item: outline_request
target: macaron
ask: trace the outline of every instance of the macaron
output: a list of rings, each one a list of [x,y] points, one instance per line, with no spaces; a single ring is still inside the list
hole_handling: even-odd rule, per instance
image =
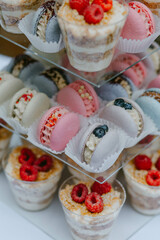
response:
[[[117,140],[117,135],[116,131],[112,131],[106,124],[95,123],[89,125],[86,130],[80,141],[79,148],[80,155],[81,157],[81,161],[86,163],[87,164],[96,168],[100,167],[104,158],[116,152],[118,148],[116,144],[115,144]]]
[[[80,123],[79,118],[77,114],[69,111],[62,106],[55,106],[57,107],[53,107],[46,112],[40,120],[37,132],[38,138],[41,143],[46,146],[50,147],[52,150],[57,151],[63,151],[65,148],[68,142],[76,135],[79,130],[80,126]]]
[[[24,87],[24,85],[22,81],[21,80],[6,72],[0,72],[0,104],[11,98],[14,94],[22,88]]]
[[[147,88],[159,88],[160,90],[160,75],[157,76],[157,77],[152,80],[149,84]]]
[[[24,81],[28,80],[28,79],[33,77],[40,72],[42,72],[44,70],[44,66],[38,61],[34,59],[28,55],[24,54],[20,54],[22,55],[18,55],[14,58],[12,60],[8,66],[7,65],[6,70],[12,74],[14,76],[19,78]]]
[[[106,78],[103,80],[107,82],[102,86],[100,88],[96,88],[96,91],[99,96],[104,100],[110,101],[115,99],[119,97],[131,98],[134,91],[137,89],[133,82],[128,77],[123,74],[119,75],[120,76],[115,77],[114,76],[118,73],[114,72],[108,76],[107,74]],[[113,79],[109,81],[106,81],[112,77],[113,77],[114,77]]]
[[[84,81],[80,80],[78,80],[70,84],[58,92],[57,97],[57,102],[61,104],[61,105],[68,106],[70,109],[71,110],[80,114],[86,117],[89,117],[95,113],[99,108],[99,102],[98,97],[95,91],[92,86]]]
[[[44,41],[51,42],[56,42],[58,43],[60,39],[61,33],[55,13],[54,9],[55,5],[55,1],[48,1],[41,5],[35,13],[33,20],[32,31],[33,34],[38,36],[38,37]]]
[[[113,71],[119,72],[123,71],[128,68],[130,68],[123,73],[123,74],[130,78],[135,85],[135,86],[140,87],[143,83],[144,82],[147,75],[147,70],[145,66],[140,60],[140,58],[133,54],[130,54],[127,53],[119,55],[114,61],[113,60],[112,67]],[[135,62],[140,61],[136,64],[135,63]],[[130,67],[132,64],[134,66]]]
[[[142,109],[146,115],[148,115],[153,121],[159,130],[160,130],[160,89],[158,88],[149,88],[151,89],[147,89],[136,101]]]
[[[122,98],[118,98],[113,101],[109,102],[100,113],[98,117],[103,118],[113,123],[122,129],[131,137],[138,137],[141,133],[143,131],[144,123],[144,117],[143,112],[139,106],[135,102],[130,99]]]
[[[32,79],[32,83],[39,89],[39,91],[43,92],[49,96],[50,97],[52,97],[55,93],[63,88],[68,85],[71,81],[67,74],[62,70],[58,68],[54,67],[45,70],[41,73],[36,76]]]
[[[131,1],[133,2],[129,2],[128,7],[129,5],[129,13],[122,31],[121,36],[124,38],[130,40],[128,39],[142,40],[148,37],[152,34],[155,33],[155,22],[154,17],[152,13],[148,7],[142,3],[137,1]]]
[[[24,88],[22,89],[16,93],[10,101],[8,113],[10,117],[17,120],[21,125],[25,127],[29,127],[44,111],[48,109],[50,105],[50,101],[48,97],[43,93],[40,93],[35,90],[27,88]]]

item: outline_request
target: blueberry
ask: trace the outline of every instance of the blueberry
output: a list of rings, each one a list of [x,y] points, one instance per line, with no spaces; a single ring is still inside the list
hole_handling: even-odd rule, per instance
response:
[[[132,105],[130,103],[126,103],[125,101],[124,106],[125,110],[132,110]]]
[[[123,99],[116,99],[114,102],[114,104],[115,106],[124,107],[124,103],[125,103]]]
[[[104,132],[108,132],[108,126],[107,125],[101,125],[103,126],[99,126],[106,131]]]
[[[96,137],[101,138],[106,134],[106,132],[101,126],[96,128],[95,128],[93,132],[93,133]]]

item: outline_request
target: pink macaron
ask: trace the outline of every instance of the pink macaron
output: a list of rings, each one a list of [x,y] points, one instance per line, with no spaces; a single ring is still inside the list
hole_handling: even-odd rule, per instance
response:
[[[122,54],[117,57],[113,62],[112,65],[112,69],[117,72],[120,72],[128,68],[129,68],[129,69],[124,72],[124,76],[125,75],[132,80],[134,84],[138,87],[140,87],[144,81],[147,75],[147,70],[145,66],[141,61],[136,64],[130,68],[129,67],[135,63],[136,62],[140,60],[140,58],[133,54],[129,54],[125,53],[127,54]]]
[[[55,106],[57,107],[53,107],[46,112],[41,119],[39,123],[37,133],[39,141],[44,145],[49,147],[53,150],[58,152],[64,150],[68,142],[76,135],[79,130],[80,126],[80,123],[78,115],[76,113],[70,112],[62,106]]]
[[[152,34],[155,33],[155,21],[152,13],[149,8],[142,3],[135,1],[133,1],[128,4],[129,6],[129,13],[125,24],[122,31],[121,35],[123,38],[130,39],[140,40],[144,39],[148,37]]]
[[[147,88],[160,88],[160,75],[157,76],[157,77],[152,80],[149,84]]]
[[[61,104],[61,105],[68,106],[71,110],[80,114],[86,117],[89,117],[95,113],[99,108],[99,102],[98,97],[95,91],[91,85],[81,80],[78,80],[70,84],[66,87],[59,91],[57,95],[57,102]]]

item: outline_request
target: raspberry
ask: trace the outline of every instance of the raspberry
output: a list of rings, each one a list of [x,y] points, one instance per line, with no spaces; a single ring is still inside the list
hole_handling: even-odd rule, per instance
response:
[[[20,176],[22,180],[27,181],[36,181],[38,174],[38,173],[37,169],[33,166],[27,164],[23,164],[20,169]]]
[[[98,213],[102,211],[103,209],[103,201],[101,197],[98,193],[94,192],[93,192],[88,195],[87,196],[85,200],[85,204],[88,210],[93,213]]]
[[[51,157],[47,155],[43,155],[34,162],[34,166],[38,171],[45,172],[49,171],[52,167],[53,161]]]
[[[86,197],[88,194],[88,189],[85,184],[78,184],[74,186],[71,193],[72,200],[78,203],[83,203],[85,201]]]
[[[109,11],[112,7],[113,3],[112,0],[94,0],[92,3],[92,4],[96,4],[101,6],[104,11],[105,12]]]
[[[150,170],[147,175],[146,178],[146,182],[149,184],[147,185],[156,186],[160,186],[160,171],[154,170]]]
[[[135,165],[138,170],[150,170],[152,165],[151,159],[146,155],[139,155],[135,157],[134,160]]]
[[[27,162],[28,165],[32,165],[36,159],[36,158],[33,152],[31,152],[33,151],[27,148],[23,148],[21,151],[21,154],[18,158],[19,162],[22,164],[26,164]]]
[[[94,192],[95,192],[101,195],[106,193],[110,192],[112,187],[111,186],[108,182],[106,182],[102,184],[98,183],[99,182],[94,182],[92,186],[91,187],[91,191]],[[98,177],[97,180],[101,182],[103,182],[105,179],[102,177]]]
[[[83,13],[86,7],[89,6],[89,0],[70,0],[69,3],[70,3],[70,7],[73,9],[76,9],[80,15],[83,15]]]
[[[159,157],[155,165],[158,170],[160,171],[160,157]]]
[[[149,135],[147,136],[140,141],[139,144],[147,144],[151,142],[153,140],[154,136],[153,135]]]
[[[103,18],[104,14],[104,12],[101,6],[97,5],[98,4],[94,4],[89,6],[85,9],[83,16],[84,14],[84,18],[87,23],[92,24],[96,24],[100,22]]]

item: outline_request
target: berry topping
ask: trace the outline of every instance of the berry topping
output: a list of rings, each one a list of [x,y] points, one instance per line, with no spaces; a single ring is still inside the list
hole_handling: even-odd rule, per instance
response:
[[[53,161],[51,157],[47,155],[44,155],[42,156],[35,161],[34,166],[38,171],[45,172],[49,171],[52,167]]]
[[[160,157],[159,157],[155,165],[158,170],[160,171]]]
[[[135,165],[138,170],[150,170],[152,165],[151,159],[146,155],[139,155],[135,157],[134,160]]]
[[[139,144],[147,144],[151,142],[153,140],[154,136],[153,135],[149,135],[147,136],[140,141]]]
[[[124,108],[126,109],[124,110],[132,110],[132,104],[126,102],[122,99],[117,99],[114,101],[114,105],[117,106]]]
[[[70,3],[70,7],[73,9],[76,9],[80,15],[83,15],[83,13],[87,6],[88,8],[89,4],[89,0],[70,0],[69,3]]]
[[[95,181],[91,187],[91,191],[94,192],[95,192],[101,195],[106,193],[110,192],[112,187],[111,186],[108,182],[106,182],[102,184],[99,183]],[[100,177],[97,178],[98,181],[103,182],[105,179],[104,178],[100,176]]]
[[[96,137],[101,138],[105,135],[108,130],[108,126],[107,125],[104,125],[100,126],[94,129],[93,133]]]
[[[38,173],[37,169],[33,166],[27,164],[23,164],[20,169],[20,176],[22,180],[27,181],[36,181],[38,174]]]
[[[78,203],[83,203],[85,201],[86,197],[88,194],[88,189],[85,184],[78,184],[74,186],[71,193],[72,200]]]
[[[85,204],[88,210],[93,213],[98,213],[102,211],[103,209],[103,201],[101,197],[98,193],[94,192],[93,192],[88,195],[87,196],[85,200]]]
[[[21,164],[25,164],[32,165],[36,159],[36,157],[32,151],[33,150],[31,150],[27,148],[23,148],[21,151],[21,154],[18,158],[18,159]]]
[[[96,4],[95,4],[88,6],[85,10],[83,16],[84,14],[84,18],[87,23],[92,24],[96,24],[100,22],[103,18],[104,14],[104,12],[101,6]]]
[[[93,4],[97,4],[101,6],[103,8],[104,12],[105,12],[109,11],[112,7],[113,3],[112,0],[95,0],[91,3]]]
[[[150,170],[147,175],[146,178],[146,182],[149,184],[147,185],[156,186],[160,186],[160,171],[154,170]]]

